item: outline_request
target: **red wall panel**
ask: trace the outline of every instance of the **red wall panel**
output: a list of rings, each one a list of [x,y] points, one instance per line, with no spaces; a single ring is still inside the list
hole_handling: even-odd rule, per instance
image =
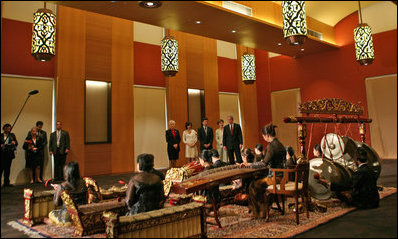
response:
[[[166,86],[165,81],[165,77],[161,71],[161,47],[157,45],[149,44],[138,42],[134,42],[134,84],[141,85],[164,87]]]
[[[31,54],[32,28],[32,23],[13,20],[3,18],[2,21],[1,48],[1,73],[6,74],[12,74],[29,76],[50,77],[54,77],[55,57],[50,62],[44,62],[36,61]]]
[[[219,87],[219,91],[222,92],[229,92],[238,93],[238,86],[237,65],[237,60],[222,57],[218,57],[218,71]]]

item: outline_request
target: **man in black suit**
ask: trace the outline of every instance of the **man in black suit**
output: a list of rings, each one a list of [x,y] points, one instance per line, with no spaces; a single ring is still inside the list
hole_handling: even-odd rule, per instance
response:
[[[243,162],[241,157],[240,150],[242,148],[243,144],[243,140],[241,128],[239,124],[233,123],[233,117],[228,115],[227,119],[229,124],[225,126],[224,125],[223,137],[223,141],[224,149],[227,150],[229,160],[230,164],[235,164],[234,153],[235,155],[238,163],[242,163]]]
[[[213,149],[209,152],[211,152],[212,164],[213,167],[222,167],[228,165],[227,163],[222,161],[223,160],[220,160],[218,151],[215,149]]]
[[[9,178],[10,174],[10,170],[12,161],[15,157],[15,155],[14,151],[16,150],[18,143],[15,134],[11,133],[11,125],[7,123],[8,124],[4,124],[3,128],[3,132],[0,137],[1,151],[1,168],[0,181],[4,170],[4,182],[3,186],[6,187],[11,187],[13,186],[10,182]]]
[[[43,123],[42,121],[37,121],[36,124],[37,132],[37,136],[41,138],[42,138],[42,149],[41,154],[42,159],[40,161],[40,179],[43,180],[43,172],[45,156],[45,149],[47,145],[47,134],[43,129],[42,131]],[[36,174],[35,176],[36,171],[34,171],[33,174],[33,178],[36,178]],[[30,132],[30,130],[27,135],[27,137],[29,136]],[[24,152],[27,153],[27,151]]]
[[[319,182],[327,187],[330,185],[331,191],[335,191],[338,198],[349,205],[352,205],[356,207],[365,209],[370,208],[377,208],[379,205],[379,199],[380,201],[377,185],[377,175],[367,164],[367,153],[365,149],[361,147],[357,147],[357,160],[358,170],[352,174],[352,187],[348,188],[345,188],[339,185],[332,183],[330,183],[323,178],[318,178]]]
[[[208,122],[208,118],[204,117],[203,119],[202,117],[202,127],[198,128],[198,138],[200,142],[200,150],[208,149],[208,150],[212,149],[213,137],[213,132],[212,128],[207,126]]]
[[[69,135],[67,131],[62,130],[62,124],[59,120],[56,123],[56,131],[52,132],[50,135],[49,147],[49,151],[50,155],[54,155],[54,178],[56,181],[60,180],[64,181],[63,174],[63,168],[65,164],[66,160],[66,157],[70,149],[70,139]]]
[[[179,146],[181,139],[179,132],[175,127],[175,121],[170,119],[169,124],[169,128],[166,132],[167,149],[169,160],[169,168],[175,168],[176,166],[176,162],[179,158],[180,146]]]

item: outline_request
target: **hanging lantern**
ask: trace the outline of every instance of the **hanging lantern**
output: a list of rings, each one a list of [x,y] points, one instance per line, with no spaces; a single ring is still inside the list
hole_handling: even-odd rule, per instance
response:
[[[289,45],[298,45],[303,44],[307,36],[307,30],[305,10],[305,1],[282,1],[283,21],[283,29],[284,37]]]
[[[172,77],[175,76],[178,71],[178,41],[176,40],[171,36],[166,36],[162,39],[161,44],[161,69],[164,75],[168,77]]]
[[[242,69],[242,79],[245,84],[252,84],[254,83],[256,79],[255,64],[255,56],[254,54],[250,54],[246,52],[246,53],[242,55],[241,59]]]
[[[360,15],[359,19],[360,21],[358,25],[354,30],[355,49],[356,53],[356,59],[360,64],[361,65],[368,65],[372,63],[375,57],[374,54],[374,50],[371,31],[371,27],[365,23],[362,23],[362,17],[360,3],[358,0],[359,6],[359,15]]]
[[[44,8],[40,9],[34,13],[33,17],[32,40],[32,48],[31,53],[34,58],[39,61],[50,61],[53,56],[55,56],[55,43],[56,21],[56,17],[50,9],[46,9],[46,3],[44,3]]]

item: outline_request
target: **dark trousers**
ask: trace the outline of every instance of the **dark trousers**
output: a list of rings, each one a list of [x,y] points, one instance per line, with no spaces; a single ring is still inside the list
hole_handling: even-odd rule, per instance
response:
[[[236,157],[238,163],[242,163],[243,161],[241,157],[240,149],[239,145],[235,145],[232,149],[227,149],[228,156],[230,164],[235,164],[234,153]]]
[[[64,180],[63,170],[66,160],[66,155],[68,154],[62,154],[58,151],[60,150],[58,148],[57,151],[54,155],[54,179],[57,180]]]
[[[1,160],[1,168],[0,181],[3,174],[3,170],[4,172],[4,185],[9,185],[10,183],[9,177],[10,175],[10,169],[12,161],[13,160],[7,157],[2,157]]]

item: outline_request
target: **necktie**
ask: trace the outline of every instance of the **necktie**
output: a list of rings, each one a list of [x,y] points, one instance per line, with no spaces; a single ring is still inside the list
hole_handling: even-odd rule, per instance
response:
[[[230,128],[231,130],[231,136],[233,133],[233,128],[232,123]]]
[[[60,142],[60,138],[61,132],[59,131],[57,131],[57,147],[59,147]]]
[[[205,125],[204,129],[206,136],[207,134],[207,127]]]
[[[174,140],[176,138],[175,134],[175,130],[173,128],[172,132]]]

